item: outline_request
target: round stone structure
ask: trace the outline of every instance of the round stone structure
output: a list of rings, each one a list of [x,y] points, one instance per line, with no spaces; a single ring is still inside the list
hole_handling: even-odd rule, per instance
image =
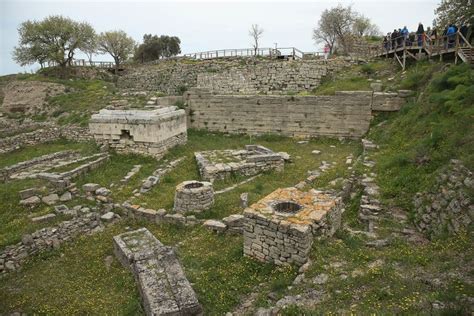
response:
[[[212,183],[208,182],[204,182],[192,180],[190,181],[185,181],[179,184],[176,188],[174,202],[174,211],[178,213],[185,213],[192,212],[199,213],[210,208],[214,202],[214,192],[213,188]]]

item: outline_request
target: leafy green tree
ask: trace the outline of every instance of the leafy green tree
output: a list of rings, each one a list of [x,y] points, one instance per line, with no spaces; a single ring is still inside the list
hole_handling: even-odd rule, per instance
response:
[[[136,61],[143,62],[157,60],[161,58],[167,57],[171,57],[181,53],[180,45],[181,41],[178,37],[172,36],[162,35],[158,37],[157,35],[145,34],[143,38],[143,43],[138,46],[135,51],[134,58]]]
[[[95,35],[95,32],[91,25],[85,22],[76,22],[69,18],[61,16],[50,16],[41,21],[27,21],[22,23],[18,29],[19,35],[19,45],[13,49],[13,59],[21,65],[31,64],[38,61],[42,66],[46,62],[54,62],[63,67],[70,65],[76,51],[84,49]]]
[[[474,25],[474,5],[471,0],[442,0],[438,7],[435,10],[436,17],[435,21],[435,25],[442,30],[450,24],[456,24],[459,28],[460,26],[470,24],[472,28]]]
[[[135,44],[135,41],[130,37],[123,31],[119,30],[120,31],[113,31],[105,32],[100,34],[97,40],[98,47],[98,51],[105,54],[109,54],[113,57],[115,64],[115,73],[118,74],[118,70],[119,66],[122,62],[126,61],[133,52]]]

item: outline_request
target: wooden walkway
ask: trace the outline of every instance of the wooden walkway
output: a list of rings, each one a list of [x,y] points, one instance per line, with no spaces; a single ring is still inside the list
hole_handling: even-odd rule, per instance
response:
[[[375,51],[373,55],[377,57],[394,58],[399,63],[403,70],[406,68],[406,60],[409,58],[419,61],[418,60],[425,58],[439,58],[439,60],[443,60],[445,58],[454,58],[456,64],[459,60],[472,65],[474,64],[474,50],[472,46],[459,31],[457,33],[450,36],[445,36],[432,40],[425,37],[419,41],[417,40],[411,42],[404,37],[400,37],[393,39]]]
[[[325,55],[321,52],[304,52],[294,47],[284,47],[280,48],[258,48],[256,51],[254,48],[232,49],[227,49],[215,50],[193,53],[185,54],[180,57],[195,59],[212,59],[228,57],[253,57],[258,56],[274,58],[296,59],[311,58],[321,58]]]

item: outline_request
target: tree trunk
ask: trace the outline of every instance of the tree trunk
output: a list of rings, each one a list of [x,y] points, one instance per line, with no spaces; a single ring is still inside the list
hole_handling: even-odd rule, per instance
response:
[[[114,57],[115,63],[115,72],[114,70],[115,75],[118,75],[120,61],[118,57]]]

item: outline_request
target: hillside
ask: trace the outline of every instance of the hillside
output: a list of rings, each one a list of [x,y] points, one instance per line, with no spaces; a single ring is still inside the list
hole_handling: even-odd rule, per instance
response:
[[[28,111],[3,112],[0,143],[0,202],[0,314],[145,314],[138,282],[117,256],[112,237],[144,227],[174,252],[205,315],[424,314],[468,315],[474,311],[473,249],[474,153],[474,69],[470,66],[426,61],[411,64],[404,72],[391,60],[381,59],[369,62],[339,59],[328,65],[313,61],[272,61],[188,62],[143,66],[133,69],[116,83],[111,77],[91,72],[73,74],[67,79],[59,79],[51,68],[39,74],[2,78],[0,88],[13,81],[51,83],[64,86],[64,93],[52,95],[45,88],[36,108],[27,103]],[[255,211],[266,197],[286,187],[313,198],[303,198],[298,206],[316,204],[315,222],[288,215],[290,224],[312,225],[298,228],[294,236],[284,229],[266,232],[252,249],[263,252],[267,236],[275,245],[268,253],[277,252],[277,242],[311,231],[306,263],[261,262],[248,255],[248,238],[258,233],[258,226],[249,234],[249,208]],[[155,122],[166,122],[158,113],[173,114],[172,125],[166,125],[166,133],[184,123],[185,143],[166,149],[164,156],[143,155],[133,149],[141,135],[153,135]],[[177,189],[188,180],[213,182],[212,205],[203,211],[177,212],[176,207]],[[149,109],[147,116],[120,118],[91,119],[91,115],[104,108],[112,110]],[[224,171],[224,177],[208,180],[198,157],[206,157],[212,172]],[[101,133],[91,134],[87,124],[94,121]],[[374,109],[375,94],[387,106]],[[292,75],[289,80],[276,77],[279,70]],[[290,247],[281,259],[293,258],[294,249]],[[143,126],[141,134],[133,134],[133,124]],[[146,153],[154,143],[139,147]],[[105,137],[116,138],[117,142],[107,142]],[[250,168],[241,173],[236,166]],[[106,134],[117,127],[118,134]],[[188,128],[200,123],[201,129]]]

